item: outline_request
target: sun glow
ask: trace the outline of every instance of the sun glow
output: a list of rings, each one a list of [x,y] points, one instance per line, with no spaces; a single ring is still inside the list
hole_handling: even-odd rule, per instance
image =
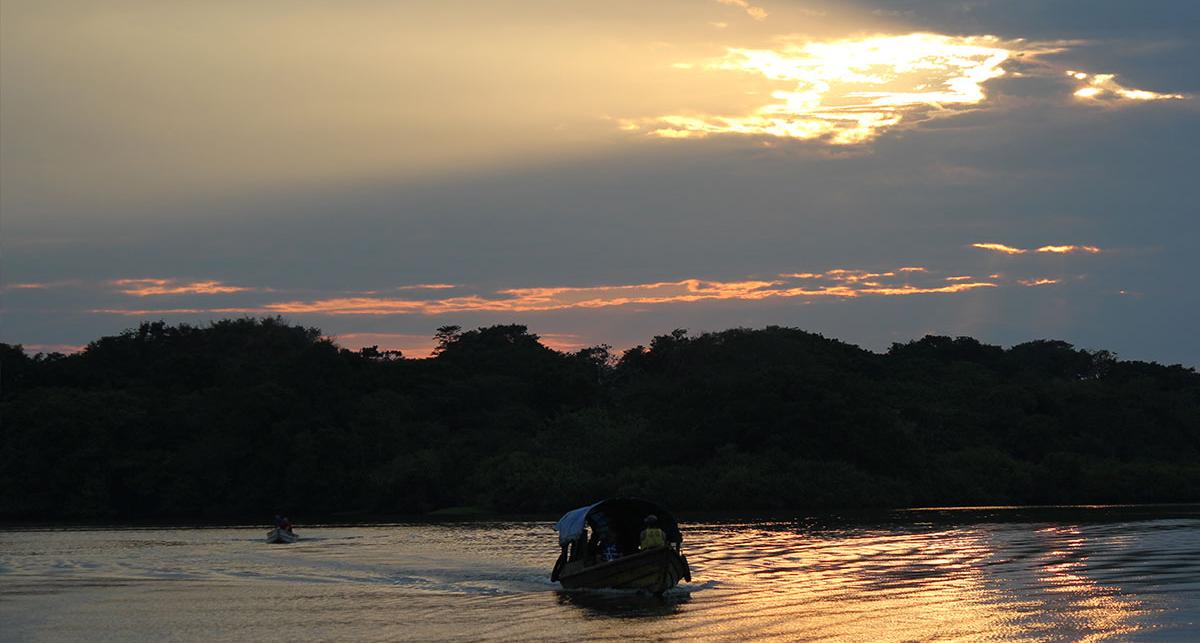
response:
[[[659,117],[651,135],[667,138],[696,138],[719,134],[755,135],[806,140],[821,139],[832,144],[847,145],[869,141],[883,131],[906,121],[920,121],[970,108],[985,100],[984,83],[1007,73],[1001,66],[1013,57],[1051,50],[1032,50],[992,36],[957,37],[924,32],[895,36],[880,36],[824,42],[789,42],[777,49],[728,49],[725,56],[701,66],[705,70],[731,71],[757,75],[787,86],[770,93],[771,101],[747,115],[674,114]]]

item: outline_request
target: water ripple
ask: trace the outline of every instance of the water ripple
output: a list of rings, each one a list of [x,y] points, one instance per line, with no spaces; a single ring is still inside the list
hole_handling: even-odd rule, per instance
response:
[[[911,513],[859,524],[811,519],[689,524],[683,527],[694,579],[659,598],[621,592],[564,592],[546,576],[558,549],[548,522],[400,525],[301,529],[302,541],[290,546],[268,546],[259,541],[261,529],[33,531],[0,531],[0,612],[7,639],[105,638],[127,640],[174,638],[193,640],[267,638],[393,640],[627,640],[631,639],[742,640],[1086,640],[1104,638],[1197,639],[1200,616],[1200,509],[1169,509]]]

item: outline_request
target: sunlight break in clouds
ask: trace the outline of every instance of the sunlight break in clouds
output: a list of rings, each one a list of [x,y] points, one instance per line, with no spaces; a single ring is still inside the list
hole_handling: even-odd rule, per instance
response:
[[[777,49],[728,49],[725,56],[707,64],[704,68],[753,74],[793,85],[770,93],[773,101],[744,116],[671,114],[660,117],[652,135],[667,138],[697,138],[717,134],[761,135],[804,140],[817,139],[840,145],[862,143],[905,120],[921,120],[969,108],[984,101],[983,83],[1006,74],[1001,64],[1014,57],[1056,51],[989,36],[962,37],[922,33],[895,36],[880,36],[824,42],[790,42]]]
[[[1084,86],[1074,92],[1074,96],[1082,99],[1095,100],[1118,100],[1122,99],[1140,101],[1169,100],[1180,100],[1185,98],[1183,94],[1171,93],[1159,93],[1147,90],[1131,89],[1125,87],[1116,82],[1114,74],[1090,74],[1079,71],[1070,70],[1065,73],[1073,79],[1084,82]]]
[[[138,297],[193,294],[223,294],[252,291],[253,288],[226,285],[219,281],[213,280],[190,282],[182,282],[176,279],[148,278],[138,279],[120,279],[112,281],[113,285],[118,286],[121,293]]]
[[[1035,249],[1026,249],[1013,247],[998,243],[972,243],[971,247],[1012,255],[1034,253],[1069,254],[1078,253],[1097,254],[1102,252],[1099,247],[1088,245],[1048,245],[1039,247]]]

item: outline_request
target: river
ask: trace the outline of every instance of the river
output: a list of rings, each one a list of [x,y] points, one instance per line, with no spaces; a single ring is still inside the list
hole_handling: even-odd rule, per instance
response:
[[[708,521],[682,525],[694,579],[659,598],[619,592],[561,592],[547,577],[558,551],[551,522],[523,521],[296,527],[303,539],[292,545],[264,544],[265,528],[0,530],[0,640],[26,640],[646,640],[1200,640],[1200,507],[1067,508],[904,511],[869,519],[827,517],[790,520]]]

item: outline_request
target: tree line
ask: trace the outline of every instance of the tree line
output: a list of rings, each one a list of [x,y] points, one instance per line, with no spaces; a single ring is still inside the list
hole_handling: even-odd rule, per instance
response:
[[[0,520],[258,519],[279,510],[306,517],[413,515],[463,506],[505,513],[558,512],[608,495],[643,495],[679,509],[741,512],[944,505],[1200,501],[1200,375],[1190,368],[1116,359],[1110,352],[1081,350],[1062,341],[1039,340],[1001,349],[966,337],[927,336],[877,353],[795,328],[734,329],[694,335],[680,329],[618,354],[604,345],[567,353],[551,350],[523,325],[439,329],[434,357],[412,360],[395,351],[342,349],[318,330],[270,318],[225,320],[201,326],[155,322],[96,340],[77,354],[28,354],[17,344],[0,347]]]

